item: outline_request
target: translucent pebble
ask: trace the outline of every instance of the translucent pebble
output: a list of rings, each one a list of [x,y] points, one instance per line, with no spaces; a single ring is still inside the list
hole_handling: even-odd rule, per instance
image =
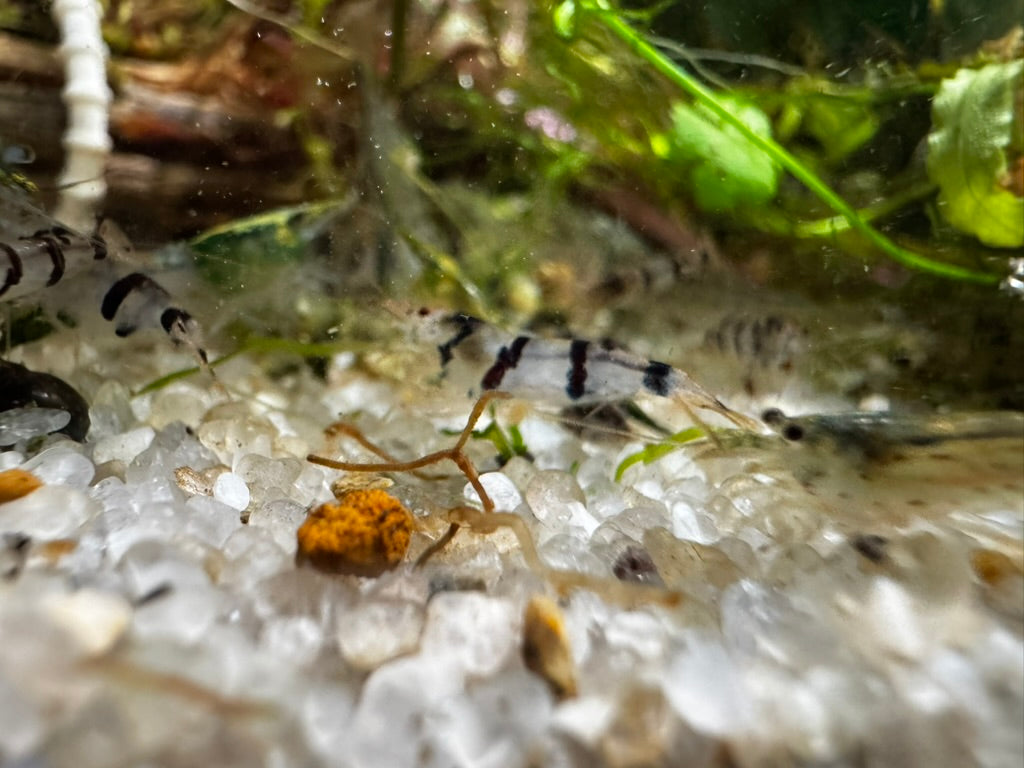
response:
[[[221,461],[230,465],[235,456],[244,453],[258,453],[271,456],[271,449],[276,432],[272,425],[261,419],[252,415],[247,404],[240,402],[233,402],[218,406],[208,412],[198,429],[197,434],[202,444],[216,453]]]
[[[547,526],[558,527],[568,523],[573,516],[574,509],[584,508],[585,495],[574,478],[567,473],[555,470],[547,470],[538,473],[530,481],[523,496],[536,518]]]
[[[750,716],[749,694],[746,690],[733,661],[718,642],[703,638],[694,638],[683,652],[673,659],[661,681],[666,697],[676,712],[696,730],[715,736],[725,736],[742,730]]]
[[[292,486],[302,472],[304,462],[294,458],[282,459],[273,459],[257,454],[246,454],[237,461],[234,467],[234,473],[245,482],[248,487],[254,502],[258,504],[284,498],[290,498]]]
[[[535,464],[523,457],[514,456],[502,467],[501,474],[510,479],[517,488],[524,488],[528,486],[530,480],[536,475],[539,470]]]
[[[71,421],[71,413],[58,409],[34,407],[24,407],[11,409],[0,412],[0,446],[6,445],[10,446],[24,440],[28,440],[54,432],[63,428]]]
[[[179,535],[185,523],[183,512],[179,506],[155,501],[148,504],[136,506],[137,502],[123,509],[113,509],[103,514],[103,523],[108,527],[107,548],[109,556],[116,561],[135,544],[148,541],[163,542],[170,541]],[[145,516],[139,515],[138,510],[139,506],[145,509]]]
[[[361,768],[391,768],[416,765],[424,751],[422,746],[435,727],[426,719],[448,698],[462,694],[463,678],[458,672],[458,663],[453,653],[437,658],[420,656],[402,657],[380,667],[371,674],[364,685],[355,714],[351,721],[346,757]]]
[[[247,587],[253,586],[283,569],[293,567],[292,559],[283,548],[277,545],[270,533],[248,524],[238,529],[228,538],[223,547],[223,553],[228,560],[221,574],[221,583]]]
[[[296,548],[296,532],[307,517],[307,507],[288,499],[279,499],[262,504],[250,513],[247,524],[251,527],[263,529],[269,533],[284,552],[294,556]]]
[[[636,542],[641,542],[645,531],[657,527],[671,527],[671,520],[664,506],[651,504],[640,507],[631,507],[604,520],[591,538],[592,545],[608,545],[619,541],[624,538]]]
[[[204,496],[194,496],[185,504],[187,511],[184,532],[213,547],[221,547],[230,535],[242,525],[239,514],[237,510],[212,498]]]
[[[500,472],[490,472],[480,476],[480,480],[485,490],[490,497],[495,506],[496,511],[514,511],[524,500],[513,482],[507,476]],[[464,496],[468,501],[479,502],[476,492],[471,485],[467,483],[464,489]]]
[[[318,622],[304,615],[295,617],[279,617],[267,620],[260,634],[260,645],[275,658],[283,659],[296,666],[307,666],[315,660],[321,650],[324,634]]]
[[[93,589],[85,588],[69,594],[49,595],[44,602],[44,609],[50,621],[68,632],[85,656],[99,656],[110,650],[127,629],[132,613],[131,607],[125,599],[118,595]]]
[[[88,486],[95,473],[95,467],[91,461],[65,441],[43,451],[23,464],[22,468],[30,472],[48,485],[66,485],[84,489]]]
[[[183,424],[175,423],[157,432],[151,444],[133,460],[125,474],[126,481],[130,483],[147,484],[157,478],[168,487],[174,487],[173,474],[177,468],[187,466],[200,471],[214,463],[212,454],[199,443],[194,436],[188,433]],[[179,498],[181,494],[175,491],[172,498]]]
[[[325,472],[323,468],[309,463],[304,463],[303,469],[292,485],[288,495],[293,500],[304,506],[311,505],[315,499],[322,498],[323,494],[326,489]]]
[[[665,654],[668,643],[667,630],[660,618],[652,613],[641,611],[627,611],[613,614],[603,626],[604,637],[613,649],[627,651],[636,659],[652,663],[660,661]]]
[[[552,724],[555,729],[572,737],[580,743],[592,748],[596,747],[611,723],[615,713],[615,701],[609,697],[587,696],[565,701],[554,712]]]
[[[77,488],[55,485],[45,485],[26,496],[0,505],[0,531],[17,532],[37,539],[57,539],[73,536],[83,524],[100,511],[100,506],[85,493]]]
[[[244,510],[250,502],[250,492],[244,481],[238,475],[231,472],[226,472],[219,475],[213,485],[213,495],[216,500],[239,511]]]
[[[862,617],[873,627],[873,635],[883,647],[898,655],[908,658],[913,658],[921,654],[925,646],[926,640],[918,613],[911,595],[898,583],[888,578],[882,577],[875,580]]]
[[[475,683],[463,695],[446,697],[427,714],[427,749],[436,756],[433,766],[478,766],[485,768],[550,764],[539,760],[542,744],[553,714],[551,695],[540,680],[521,667],[515,666],[503,670],[495,676]]]
[[[2,471],[21,466],[25,459],[23,455],[17,451],[4,451],[0,452],[0,471]]]
[[[677,538],[689,540],[708,545],[718,539],[720,535],[719,528],[715,523],[715,517],[697,510],[689,501],[676,501],[671,504],[672,532]]]
[[[4,758],[5,764],[30,766],[39,765],[30,756],[42,740],[46,732],[46,723],[43,715],[24,690],[8,681],[4,675],[0,674],[0,758]],[[25,758],[24,763],[19,760]]]
[[[833,629],[818,615],[809,611],[804,601],[799,601],[785,592],[760,582],[745,579],[728,586],[720,597],[722,631],[726,646],[735,658],[769,659],[773,662],[785,665],[835,664],[840,647]],[[820,574],[814,574],[814,586],[831,600],[841,589],[832,583]],[[859,615],[856,620],[859,624],[862,620]]]
[[[117,567],[124,580],[128,592],[134,601],[143,599],[159,590],[208,586],[210,579],[202,564],[189,559],[177,548],[161,541],[150,540],[137,543],[128,550],[121,559]]]
[[[338,615],[335,635],[342,655],[349,664],[358,669],[371,670],[396,657],[413,652],[417,648],[424,622],[424,609],[421,604],[403,600],[375,600],[356,605]]]
[[[168,592],[145,602],[136,609],[132,624],[133,632],[140,640],[167,639],[187,645],[197,644],[204,639],[208,631],[213,625],[225,602],[223,596],[213,588],[200,586],[174,587]]]
[[[607,576],[610,570],[609,563],[605,562],[600,556],[591,550],[586,539],[569,533],[561,533],[550,537],[542,542],[538,548],[541,557],[550,567],[566,570],[574,570],[597,575]]]
[[[194,391],[183,392],[169,388],[154,394],[148,419],[151,424],[159,430],[173,423],[178,422],[194,426],[200,422],[208,406],[202,399],[197,397]]]
[[[691,592],[698,596],[712,598],[721,590],[738,580],[742,574],[733,562],[719,548],[676,538],[664,528],[651,528],[642,539],[652,559],[665,582]]]
[[[421,641],[421,654],[425,657],[454,657],[458,666],[469,674],[483,676],[494,673],[514,651],[518,643],[518,613],[509,599],[491,597],[473,592],[437,594],[429,603],[426,623]]]
[[[100,439],[95,445],[93,451],[93,461],[98,464],[114,460],[118,460],[129,463],[152,443],[156,433],[151,427],[145,426],[120,434],[113,435]]]
[[[355,691],[336,685],[317,685],[309,688],[301,705],[300,716],[304,732],[312,748],[324,759],[326,765],[337,759],[338,754],[347,754],[349,734],[346,728],[339,725],[351,721],[355,702]]]
[[[89,410],[91,424],[90,435],[91,439],[99,439],[123,432],[135,422],[130,406],[131,394],[125,384],[118,380],[106,379],[91,398]]]

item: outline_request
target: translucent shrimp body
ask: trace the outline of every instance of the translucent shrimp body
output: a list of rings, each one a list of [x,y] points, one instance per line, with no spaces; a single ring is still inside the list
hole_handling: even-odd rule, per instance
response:
[[[688,409],[701,408],[718,413],[743,429],[758,429],[757,422],[731,410],[682,371],[665,363],[644,358],[613,346],[577,338],[549,339],[524,335],[512,337],[476,318],[462,313],[431,318],[434,339],[441,339],[438,348],[444,376],[451,381],[466,385],[471,395],[499,389],[517,396],[561,406],[598,404],[632,398],[645,393],[676,400]]]

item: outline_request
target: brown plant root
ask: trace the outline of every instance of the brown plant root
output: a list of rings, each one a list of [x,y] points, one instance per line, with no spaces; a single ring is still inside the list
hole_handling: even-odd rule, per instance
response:
[[[345,462],[311,454],[306,457],[311,463],[351,472],[416,472],[424,467],[446,460],[452,461],[466,477],[481,501],[482,510],[466,506],[458,506],[448,510],[449,529],[419,556],[413,567],[421,567],[450,542],[462,526],[476,533],[485,535],[493,533],[500,528],[509,528],[517,539],[528,567],[551,584],[562,596],[579,587],[595,592],[611,602],[627,606],[650,603],[676,606],[682,601],[683,593],[655,586],[619,581],[613,578],[551,568],[542,561],[525,521],[513,513],[495,512],[495,506],[480,480],[480,475],[464,448],[484,410],[492,400],[511,398],[510,394],[500,391],[487,391],[478,398],[454,446],[408,461],[399,461],[373,443],[355,427],[341,423],[332,424],[327,430],[328,436],[347,435],[384,461],[374,463]]]
[[[479,397],[472,410],[465,426],[454,445],[450,448],[437,451],[411,461],[399,461],[375,445],[353,426],[336,423],[329,428],[330,435],[343,434],[350,435],[368,450],[386,460],[378,463],[359,463],[339,461],[311,454],[306,459],[314,464],[352,472],[412,472],[445,460],[451,460],[466,477],[477,493],[486,513],[494,512],[494,505],[480,481],[479,474],[468,455],[463,450],[470,437],[475,426],[487,405],[493,400],[511,398],[508,393],[497,391],[488,391]]]

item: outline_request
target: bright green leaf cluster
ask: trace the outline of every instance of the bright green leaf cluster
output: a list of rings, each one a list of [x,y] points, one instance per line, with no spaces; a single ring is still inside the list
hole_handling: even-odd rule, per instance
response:
[[[953,77],[944,81],[932,104],[933,129],[928,138],[928,172],[931,180],[940,187],[939,204],[941,213],[948,223],[960,231],[973,235],[986,245],[998,247],[1019,247],[1024,245],[1024,200],[1004,186],[1008,170],[1007,152],[1015,132],[1019,135],[1022,130],[1022,116],[1014,113],[1014,94],[1024,88],[1024,62],[1019,60],[1001,64],[992,64],[976,70],[962,69]]]
[[[668,149],[668,160],[688,173],[691,190],[698,205],[708,212],[730,212],[764,205],[774,198],[778,189],[779,167],[733,125],[727,123],[703,105],[676,103],[672,109],[673,128]],[[719,94],[718,99],[734,116],[756,134],[766,138],[771,138],[771,124],[767,115],[754,105],[726,94]]]
[[[507,433],[493,420],[486,428],[472,431],[472,435],[474,439],[486,440],[492,443],[497,450],[502,464],[517,456],[526,457],[531,456],[520,431],[516,425],[510,425],[507,429]]]

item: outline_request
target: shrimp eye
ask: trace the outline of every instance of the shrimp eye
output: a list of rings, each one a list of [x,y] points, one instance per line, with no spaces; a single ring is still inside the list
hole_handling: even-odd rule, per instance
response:
[[[776,426],[782,423],[785,418],[785,414],[778,408],[771,408],[764,411],[761,417],[763,422],[771,426]]]
[[[794,442],[802,440],[804,436],[804,428],[797,424],[791,424],[786,426],[782,433],[784,438]]]

